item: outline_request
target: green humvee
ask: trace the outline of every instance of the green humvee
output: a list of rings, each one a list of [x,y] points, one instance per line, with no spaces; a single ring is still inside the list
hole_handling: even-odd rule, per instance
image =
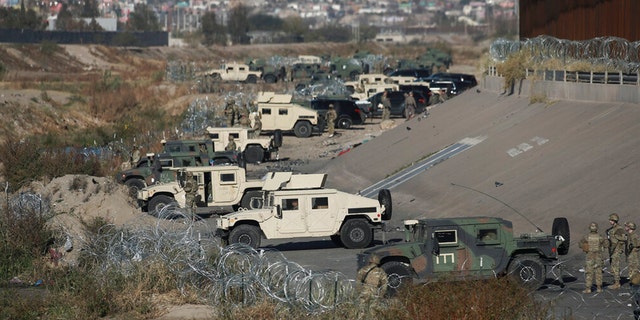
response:
[[[540,232],[514,236],[512,222],[501,218],[489,217],[474,217],[472,218],[453,218],[410,220],[405,221],[405,242],[374,247],[358,254],[358,269],[365,267],[373,254],[381,259],[379,265],[389,276],[389,287],[387,291],[391,294],[410,282],[424,280],[433,280],[441,277],[449,279],[488,278],[507,275],[513,276],[515,280],[529,288],[538,289],[545,281],[548,273],[558,262],[558,255],[568,254],[570,237],[567,218],[555,218],[551,235]]]

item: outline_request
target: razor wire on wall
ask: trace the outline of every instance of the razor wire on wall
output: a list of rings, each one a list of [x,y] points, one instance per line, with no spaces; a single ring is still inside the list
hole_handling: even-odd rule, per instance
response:
[[[493,60],[497,62],[504,62],[510,54],[523,50],[530,52],[535,62],[542,62],[549,59],[557,59],[565,63],[572,61],[587,61],[594,64],[604,64],[609,68],[619,70],[628,73],[637,72],[640,68],[640,57],[639,53],[640,45],[640,41],[630,42],[625,39],[614,37],[600,37],[582,41],[576,41],[556,38],[548,36],[539,36],[535,38],[518,41],[499,39],[493,42],[490,47],[490,55]]]

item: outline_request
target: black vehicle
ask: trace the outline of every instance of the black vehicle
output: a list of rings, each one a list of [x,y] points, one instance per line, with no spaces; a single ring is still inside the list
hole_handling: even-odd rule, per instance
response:
[[[458,94],[464,91],[477,85],[477,81],[474,75],[459,73],[436,73],[424,79],[426,81],[430,83],[448,81],[453,82],[456,90],[450,94],[454,95]]]
[[[409,77],[413,77],[420,81],[430,76],[431,76],[431,71],[428,69],[403,69],[401,70],[396,70],[388,74],[388,76],[392,77],[396,76]]]
[[[405,95],[410,91],[387,91],[391,104],[391,116],[397,116],[406,117],[404,100],[405,102]],[[381,101],[383,92],[379,92],[367,99],[371,102],[372,116],[381,116],[382,114]],[[416,90],[412,90],[417,105],[416,114],[424,112],[428,104],[429,100],[421,91]]]
[[[330,104],[333,104],[337,115],[335,126],[342,129],[349,129],[354,124],[363,124],[367,117],[358,106],[354,100],[343,98],[333,98],[320,96],[315,99],[311,100],[310,105],[311,108],[318,111],[319,117],[325,119]]]

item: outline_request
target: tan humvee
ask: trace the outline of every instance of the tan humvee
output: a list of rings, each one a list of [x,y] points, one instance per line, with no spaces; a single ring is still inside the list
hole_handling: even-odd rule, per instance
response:
[[[242,210],[220,217],[216,221],[216,233],[229,243],[243,243],[258,249],[262,238],[271,239],[284,239],[302,237],[330,237],[336,244],[349,248],[365,248],[373,242],[373,230],[382,228],[383,222],[391,218],[391,197],[388,190],[382,190],[377,200],[332,189],[324,189],[326,174],[301,175],[301,181],[291,181],[281,188],[271,188],[265,183],[263,209]]]
[[[292,95],[288,94],[276,94],[273,92],[261,92],[258,96],[257,100],[258,104],[258,109],[261,114],[262,132],[273,132],[276,130],[280,130],[284,132],[292,132],[298,137],[310,137],[313,131],[322,133],[324,129],[324,122],[319,116],[316,110],[311,109],[292,102]]]
[[[356,81],[344,82],[347,89],[353,92],[352,97],[359,100],[365,100],[379,92],[382,92],[386,90],[390,90],[395,91],[399,90],[398,84],[393,81],[393,79],[383,74],[363,74],[358,76],[358,80]]]
[[[233,137],[238,150],[244,154],[245,161],[249,163],[257,163],[272,159],[274,155],[277,159],[279,147],[282,145],[282,133],[276,130],[271,137],[254,136],[252,129],[241,127],[207,127],[206,131],[209,137],[214,143],[215,150],[224,150],[229,141],[229,136]]]
[[[220,69],[211,69],[207,71],[200,73],[199,75],[207,77],[211,77],[215,81],[237,81],[251,83],[257,83],[257,80],[261,78],[262,73],[259,71],[251,71],[249,66],[245,64],[233,63],[223,64]]]

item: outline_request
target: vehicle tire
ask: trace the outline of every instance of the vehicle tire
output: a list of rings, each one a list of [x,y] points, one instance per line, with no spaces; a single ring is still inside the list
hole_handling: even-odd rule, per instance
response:
[[[391,297],[396,295],[398,291],[405,287],[405,286],[410,285],[413,281],[414,274],[408,264],[402,262],[396,261],[389,261],[391,262],[384,263],[381,267],[387,275],[388,279],[388,287],[386,291],[386,295]]]
[[[152,216],[159,217],[161,212],[163,208],[171,204],[176,203],[175,199],[171,197],[164,195],[158,195],[151,198],[148,205],[148,211]]]
[[[352,81],[356,81],[358,79],[358,75],[361,74],[357,71],[352,71],[349,75],[349,80]]]
[[[255,163],[262,162],[264,158],[264,150],[261,146],[257,145],[251,145],[247,146],[244,152],[245,156],[245,159],[247,163]]]
[[[257,83],[257,77],[254,75],[249,75],[247,78],[246,82],[249,83],[253,84]]]
[[[333,243],[338,247],[343,247],[344,245],[342,241],[341,240],[340,235],[331,235],[330,238]]]
[[[144,181],[138,178],[134,178],[126,181],[125,184],[127,186],[129,195],[130,196],[135,199],[137,199],[137,192],[142,189],[146,187],[146,185]]]
[[[385,206],[385,211],[381,218],[385,221],[391,220],[392,214],[392,200],[390,191],[387,189],[381,189],[378,194],[378,200],[380,204]]]
[[[281,130],[280,129],[276,129],[273,134],[273,147],[278,148],[282,146],[283,140],[283,135]]]
[[[255,226],[243,224],[233,228],[229,234],[229,244],[240,243],[244,244],[256,249],[260,246],[261,237],[259,228]]]
[[[373,239],[373,232],[371,227],[367,221],[360,219],[352,219],[354,220],[349,220],[344,223],[340,231],[340,236],[341,240],[345,247],[349,249],[364,248],[370,245]]]
[[[221,74],[214,74],[211,76],[213,81],[218,82],[222,80],[221,76],[219,75]]]
[[[264,206],[263,199],[263,192],[261,191],[249,191],[244,194],[244,195],[241,201],[241,207],[248,209],[260,209]]]
[[[544,284],[545,278],[545,267],[539,258],[535,256],[524,256],[518,257],[511,261],[508,267],[508,275],[519,284],[531,290],[536,290]]]
[[[301,121],[295,124],[294,129],[294,133],[297,137],[301,137],[305,138],[311,136],[312,129],[310,123]]]
[[[267,83],[275,83],[277,82],[277,78],[276,76],[272,74],[268,74],[263,77],[266,84]]]
[[[570,231],[569,224],[567,219],[563,217],[558,217],[554,219],[552,226],[552,236],[562,236],[564,240],[558,247],[558,254],[563,255],[568,254],[570,243]]]
[[[349,118],[343,117],[338,120],[338,128],[345,129],[350,129],[352,125],[353,121]]]

